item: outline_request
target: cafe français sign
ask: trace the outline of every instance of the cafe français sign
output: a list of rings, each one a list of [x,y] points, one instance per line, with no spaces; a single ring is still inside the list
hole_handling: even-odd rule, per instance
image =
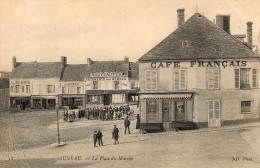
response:
[[[247,65],[247,61],[238,61],[240,60],[233,61],[229,61],[224,60],[224,61],[189,61],[190,67],[224,67],[222,68],[231,67],[243,67]],[[177,61],[167,61],[163,62],[151,62],[151,68],[164,68],[177,67],[181,67],[181,62]]]

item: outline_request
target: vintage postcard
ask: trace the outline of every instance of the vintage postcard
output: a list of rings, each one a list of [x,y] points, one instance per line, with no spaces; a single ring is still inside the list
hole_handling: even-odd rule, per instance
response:
[[[123,0],[0,0],[0,168],[105,168],[109,167],[122,168],[168,168],[173,167],[230,168],[260,168],[260,11],[260,0],[254,0]]]

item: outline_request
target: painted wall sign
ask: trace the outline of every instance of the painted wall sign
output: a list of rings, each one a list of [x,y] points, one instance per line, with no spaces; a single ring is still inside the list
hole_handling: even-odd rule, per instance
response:
[[[62,83],[61,86],[79,86],[81,84],[77,83]]]
[[[116,81],[123,80],[127,80],[127,77],[116,77],[108,78],[101,77],[97,78],[86,78],[87,81],[106,81],[104,80],[109,81]]]
[[[220,67],[222,66],[223,68],[230,67],[242,67],[247,65],[247,61],[238,61],[240,60],[233,61],[229,61],[223,60],[225,61],[190,61],[190,67]],[[181,62],[177,61],[168,61],[164,62],[151,62],[151,68],[164,68],[177,67],[181,67]]]
[[[11,84],[30,84],[30,81],[15,81],[11,80]]]
[[[98,72],[94,73],[90,73],[90,77],[111,77],[122,76],[122,72]]]

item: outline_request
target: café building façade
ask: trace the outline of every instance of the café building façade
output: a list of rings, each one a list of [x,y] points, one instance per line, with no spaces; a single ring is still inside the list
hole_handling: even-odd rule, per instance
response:
[[[199,126],[218,127],[235,122],[256,120],[259,119],[260,105],[259,74],[259,65],[260,56],[256,52],[252,51],[252,22],[247,22],[247,43],[240,39],[230,33],[230,15],[217,15],[215,24],[199,13],[196,13],[185,22],[184,19],[184,9],[177,10],[178,22],[178,28],[153,48],[149,51],[139,58],[139,74],[140,90],[139,94],[140,108],[140,122],[143,127],[150,124],[157,124],[162,125],[164,129],[171,129],[175,122],[194,122]]]

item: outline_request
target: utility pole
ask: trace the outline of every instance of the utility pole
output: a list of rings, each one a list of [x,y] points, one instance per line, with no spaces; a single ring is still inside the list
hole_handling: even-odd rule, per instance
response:
[[[55,143],[51,144],[51,147],[60,147],[66,145],[66,143],[64,142],[60,142],[60,138],[59,125],[59,117],[58,112],[59,114],[59,110],[61,107],[57,104],[56,103],[55,107],[57,118],[57,143]]]

